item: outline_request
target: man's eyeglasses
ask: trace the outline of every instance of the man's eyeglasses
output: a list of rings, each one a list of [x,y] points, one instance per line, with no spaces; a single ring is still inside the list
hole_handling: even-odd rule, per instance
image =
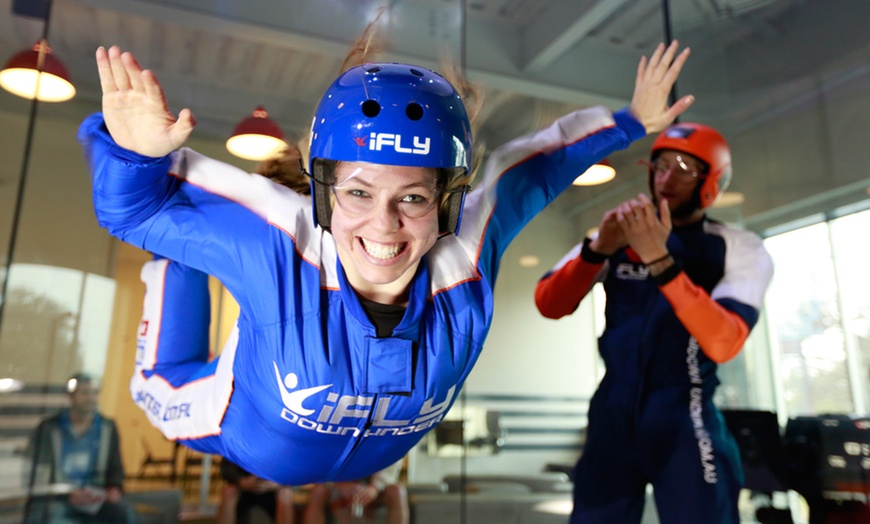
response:
[[[671,172],[680,179],[689,180],[704,176],[704,174],[699,172],[698,170],[688,165],[681,156],[676,156],[675,161],[671,162],[664,159],[658,159],[653,162],[641,161],[652,170],[654,175],[657,176]]]

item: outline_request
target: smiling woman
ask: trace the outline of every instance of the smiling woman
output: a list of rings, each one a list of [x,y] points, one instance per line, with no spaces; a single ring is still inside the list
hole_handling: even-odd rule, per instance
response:
[[[431,249],[438,237],[438,217],[435,206],[439,191],[436,186],[435,172],[432,168],[389,166],[375,164],[339,162],[335,171],[336,183],[333,188],[338,206],[333,207],[331,232],[335,239],[339,257],[346,272],[349,283],[363,298],[382,304],[407,305],[409,284],[416,272],[423,255]]]
[[[518,232],[592,163],[671,121],[691,104],[690,96],[667,108],[667,95],[689,53],[672,44],[641,60],[630,110],[615,114],[598,107],[567,115],[546,129],[514,141],[491,153],[483,183],[466,201],[471,161],[471,128],[460,93],[439,73],[407,64],[369,64],[349,69],[328,88],[315,114],[310,146],[311,198],[181,147],[195,124],[189,110],[171,116],[157,80],[130,55],[115,48],[97,50],[105,113],[86,119],[79,134],[92,163],[95,207],[100,223],[123,240],[178,262],[154,261],[145,266],[146,305],[131,391],[152,422],[166,435],[200,451],[220,454],[257,476],[286,485],[360,479],[397,461],[443,418],[478,358],[492,321],[493,290],[501,256]],[[209,363],[205,321],[208,306],[203,271],[217,276],[237,300],[242,314],[220,358]]]

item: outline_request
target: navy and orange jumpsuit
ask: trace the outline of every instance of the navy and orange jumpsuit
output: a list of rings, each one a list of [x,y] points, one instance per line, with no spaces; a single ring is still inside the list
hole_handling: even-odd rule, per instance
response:
[[[674,229],[666,242],[678,268],[654,278],[630,247],[606,257],[589,249],[588,240],[572,249],[536,286],[535,301],[542,315],[555,319],[572,313],[596,282],[603,282],[606,295],[605,329],[599,340],[599,351],[607,370],[590,403],[588,433],[582,456],[576,466],[573,523],[624,523],[641,522],[647,484],[652,484],[661,523],[738,523],[737,499],[743,478],[738,449],[712,399],[718,383],[716,366],[737,354],[758,318],[764,295],[772,276],[772,261],[758,236],[706,219]]]

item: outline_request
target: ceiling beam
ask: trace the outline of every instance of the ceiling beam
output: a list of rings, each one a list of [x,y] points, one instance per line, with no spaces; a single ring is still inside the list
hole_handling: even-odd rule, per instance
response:
[[[615,13],[631,0],[558,0],[553,2],[532,24],[523,31],[523,44],[525,60],[521,67],[524,71],[533,72],[540,71],[550,66],[559,58],[576,45],[593,30]]]
[[[348,49],[348,42],[335,39],[335,35],[354,35],[362,31],[356,19],[357,27],[347,27],[346,17],[333,16],[327,9],[332,4],[324,2],[314,3],[308,0],[292,2],[298,7],[299,17],[291,17],[294,21],[291,27],[288,22],[279,28],[281,17],[276,15],[269,26],[258,18],[263,16],[254,8],[244,21],[227,14],[191,8],[185,9],[170,4],[153,2],[146,0],[67,0],[87,7],[102,9],[150,18],[165,23],[232,37],[276,47],[330,55],[343,59]],[[626,103],[626,99],[601,94],[567,85],[555,85],[549,82],[536,80],[523,71],[500,69],[488,69],[494,62],[488,60],[487,67],[468,64],[467,76],[494,89],[512,91],[520,95],[579,105],[603,105],[617,109]],[[386,54],[393,60],[419,64],[438,69],[437,57],[403,52],[407,47],[400,42],[391,42],[391,46]],[[620,4],[626,0],[606,0],[615,4]],[[309,10],[319,11],[315,17]],[[302,28],[298,23],[309,24]]]

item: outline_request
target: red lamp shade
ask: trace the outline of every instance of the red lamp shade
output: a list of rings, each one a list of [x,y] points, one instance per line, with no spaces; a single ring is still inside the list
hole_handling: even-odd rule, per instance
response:
[[[46,42],[42,40],[34,45],[32,49],[22,51],[12,56],[0,73],[0,86],[18,96],[31,100],[35,98],[41,101],[50,102],[61,102],[71,99],[75,94],[76,90],[70,80],[70,76],[66,68],[61,61],[54,56]]]
[[[226,143],[228,151],[241,158],[258,161],[267,159],[276,156],[281,150],[287,146],[282,132],[276,123],[269,118],[268,114],[262,106],[258,106],[251,115],[242,120],[235,128],[231,136]]]
[[[572,184],[576,186],[588,186],[606,183],[614,178],[616,173],[614,169],[606,158],[591,166],[582,174],[576,178]]]

